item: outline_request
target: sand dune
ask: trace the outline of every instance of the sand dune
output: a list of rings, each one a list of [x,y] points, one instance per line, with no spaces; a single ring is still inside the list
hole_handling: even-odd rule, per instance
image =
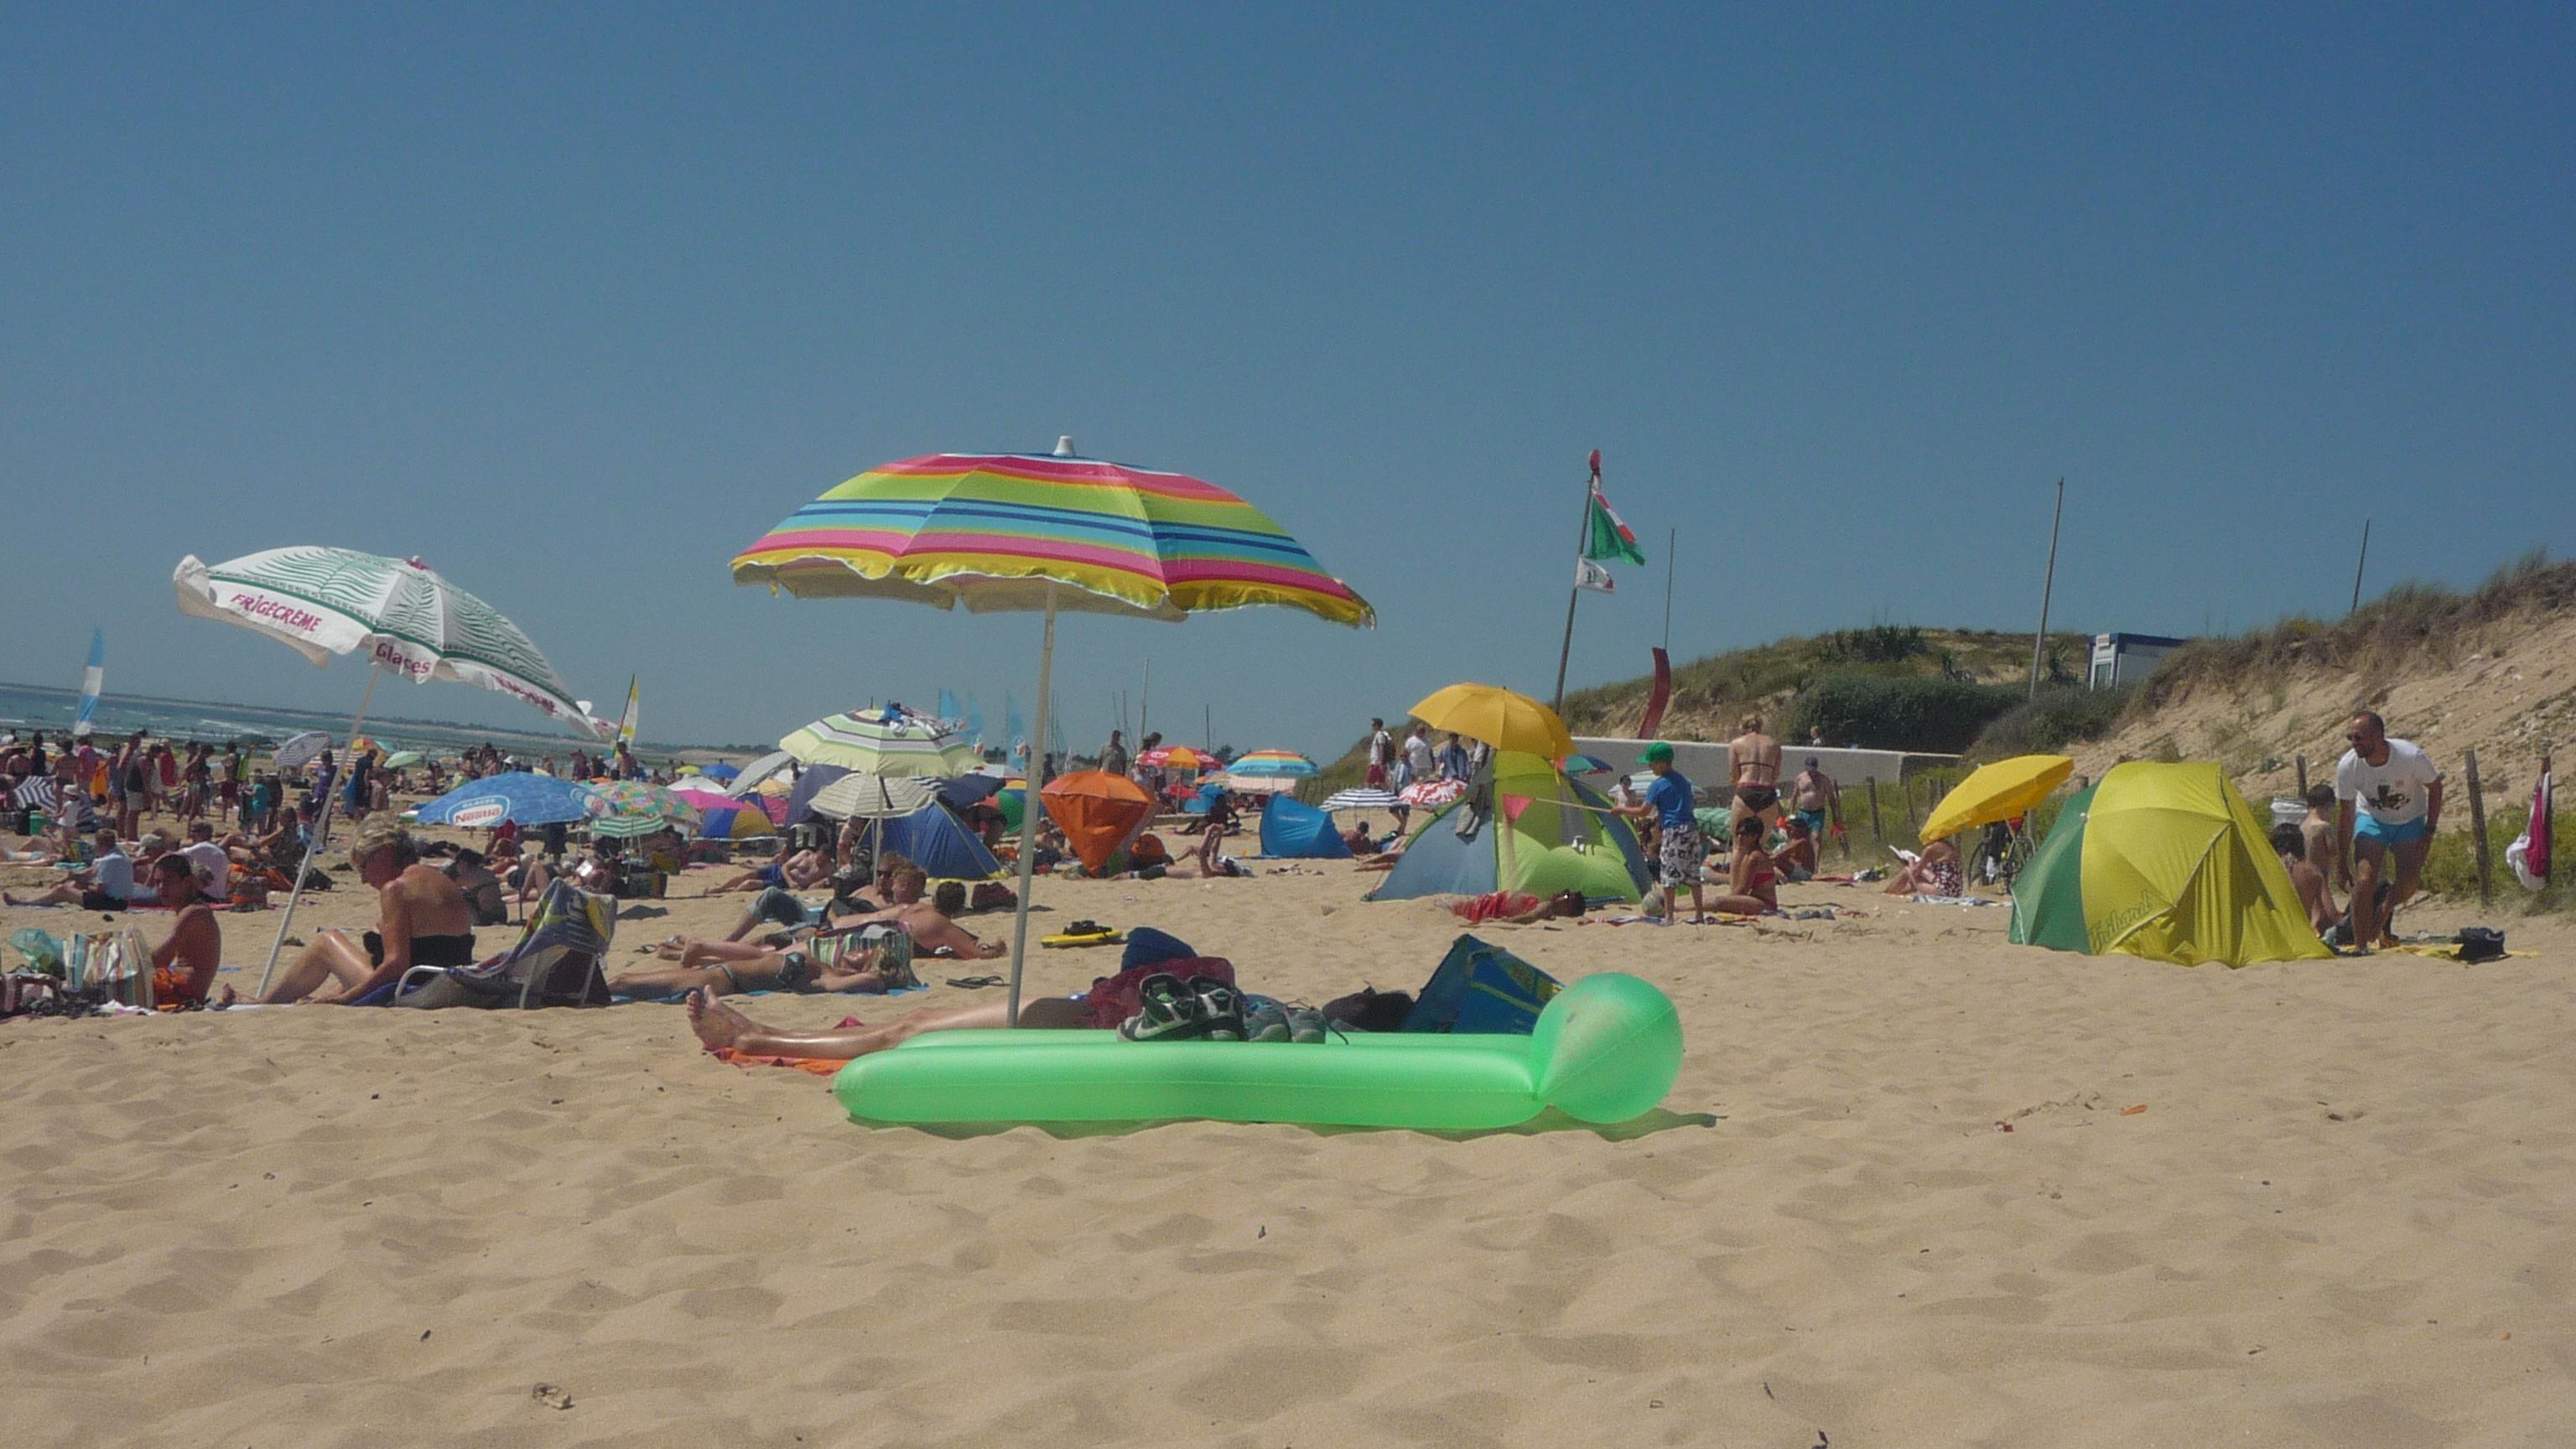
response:
[[[2469,968],[2408,958],[2204,972],[2007,947],[2002,910],[1933,909],[1807,886],[1791,902],[1860,906],[1869,916],[1747,928],[1495,928],[1489,936],[1561,976],[1627,968],[1665,984],[1683,1008],[1690,1055],[1663,1111],[1614,1132],[1551,1124],[1469,1138],[1191,1123],[1094,1133],[869,1131],[847,1123],[815,1077],[726,1067],[696,1053],[678,1008],[402,1015],[322,1009],[0,1025],[6,1176],[0,1279],[12,1443],[34,1445],[1154,1444],[2417,1445],[2551,1443],[2576,1415],[2576,1229],[2567,930],[2514,922],[2538,957]],[[1361,879],[1340,868],[1240,883],[1044,884],[1050,916],[1157,925],[1235,961],[1249,984],[1296,996],[1418,984],[1457,930],[1431,906],[1360,903]],[[750,1010],[796,1025],[990,997],[944,985],[894,1002],[761,998]],[[723,920],[733,902],[674,900],[623,922],[621,949]],[[1075,989],[1114,964],[1108,952],[1045,952],[1032,963],[1041,990]],[[339,891],[315,924],[357,924],[367,902]],[[11,911],[0,925],[66,928],[73,913]],[[228,920],[244,958],[268,917]]]

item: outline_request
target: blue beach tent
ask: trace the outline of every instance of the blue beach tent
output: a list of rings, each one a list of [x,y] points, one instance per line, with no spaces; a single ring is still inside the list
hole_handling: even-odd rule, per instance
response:
[[[1272,857],[1330,859],[1350,859],[1352,853],[1327,813],[1282,794],[1273,796],[1261,812],[1260,840],[1264,855]]]

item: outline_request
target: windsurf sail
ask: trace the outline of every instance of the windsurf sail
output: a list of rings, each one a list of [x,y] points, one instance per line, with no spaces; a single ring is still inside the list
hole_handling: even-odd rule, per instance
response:
[[[103,681],[103,630],[95,628],[83,675],[80,698],[72,731],[74,738],[83,738],[93,734]]]
[[[943,687],[938,692],[937,716],[943,723],[954,726],[962,723],[963,715],[956,696],[951,690]]]
[[[631,749],[636,738],[639,712],[639,678],[630,675],[630,689],[625,708],[617,729],[617,742]]]

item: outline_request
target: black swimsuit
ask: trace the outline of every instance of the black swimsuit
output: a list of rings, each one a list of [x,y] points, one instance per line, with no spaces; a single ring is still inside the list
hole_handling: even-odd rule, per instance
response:
[[[412,938],[412,965],[419,966],[454,967],[473,965],[477,960],[474,936],[470,933],[449,935],[423,935]],[[384,942],[379,932],[369,931],[363,935],[363,942],[372,963],[381,966],[384,960]]]

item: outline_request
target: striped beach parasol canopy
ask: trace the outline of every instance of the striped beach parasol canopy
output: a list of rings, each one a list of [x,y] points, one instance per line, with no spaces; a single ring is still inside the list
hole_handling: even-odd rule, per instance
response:
[[[1320,808],[1329,812],[1366,809],[1386,810],[1394,808],[1401,803],[1396,795],[1382,789],[1359,787],[1338,792],[1324,800]]]
[[[1178,620],[1187,614],[1267,604],[1301,608],[1338,623],[1373,626],[1374,610],[1266,515],[1233,493],[1196,478],[1075,456],[1061,443],[1058,455],[938,454],[886,463],[832,488],[745,549],[731,564],[738,584],[766,584],[802,597],[889,596],[976,612],[1075,610]]]
[[[1061,437],[1052,454],[936,454],[885,464],[834,487],[752,544],[731,563],[735,581],[807,597],[886,597],[978,612],[1039,611],[1045,613],[1035,718],[1047,722],[1056,614],[1069,609],[1177,621],[1193,613],[1266,605],[1301,609],[1338,624],[1373,627],[1374,608],[1331,574],[1273,520],[1233,493],[1196,478],[1082,457]],[[1035,813],[1023,811],[1008,1017],[1017,1019],[1033,882]]]
[[[967,740],[937,723],[914,716],[897,716],[889,720],[883,710],[840,713],[811,723],[780,740],[780,749],[805,765],[827,765],[880,776],[919,776],[947,779],[973,768],[977,760]]]

